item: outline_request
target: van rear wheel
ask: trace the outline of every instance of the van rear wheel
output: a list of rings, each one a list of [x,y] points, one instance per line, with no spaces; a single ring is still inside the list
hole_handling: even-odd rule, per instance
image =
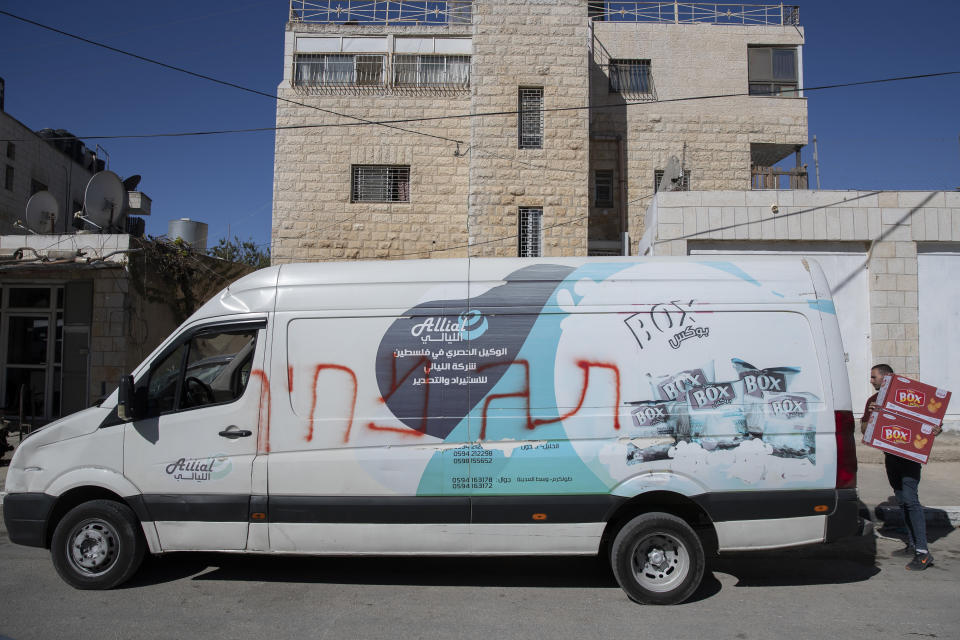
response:
[[[618,533],[614,540],[611,551],[611,564],[617,581],[631,599],[642,604],[675,604],[683,602],[693,594],[699,586],[704,572],[705,560],[702,543],[696,533],[684,520],[667,513],[648,513],[633,518]]]
[[[54,566],[63,580],[77,589],[100,590],[113,588],[127,580],[135,573],[142,561],[145,551],[145,545],[136,516],[127,505],[108,500],[94,500],[76,506],[61,519],[54,532],[51,545],[51,555]]]

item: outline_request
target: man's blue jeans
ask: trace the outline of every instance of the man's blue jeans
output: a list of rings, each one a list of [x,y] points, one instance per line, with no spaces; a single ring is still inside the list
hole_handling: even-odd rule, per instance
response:
[[[907,532],[907,543],[917,549],[928,549],[927,544],[924,511],[919,499],[918,490],[922,468],[920,463],[889,454],[885,454],[885,467],[888,479],[901,508]]]

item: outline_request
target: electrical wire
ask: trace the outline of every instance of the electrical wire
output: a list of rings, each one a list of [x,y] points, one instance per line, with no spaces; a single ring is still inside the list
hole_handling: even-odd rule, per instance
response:
[[[277,95],[244,86],[169,64],[80,36],[0,9],[0,15],[5,15],[13,19],[98,47],[145,62],[211,82],[261,96],[295,105],[309,108],[340,117],[349,118],[367,125],[376,125],[409,133],[461,144],[464,142],[442,136],[403,128],[387,124],[382,124],[356,116],[341,113],[281,97]],[[112,137],[108,136],[95,137],[86,136],[90,139],[106,139]],[[159,137],[157,136],[131,136],[135,137]]]
[[[90,140],[113,139],[136,139],[202,136],[307,129],[318,129],[338,127],[383,126],[461,144],[465,142],[422,132],[400,129],[397,124],[411,124],[459,119],[468,119],[491,116],[509,116],[519,114],[518,110],[479,112],[424,117],[383,120],[368,120],[355,116],[335,112],[250,89],[243,89],[265,96],[328,113],[357,120],[349,123],[327,123],[197,131],[141,134],[105,135],[79,135],[71,137],[52,137],[47,140],[57,140],[78,138]],[[542,113],[615,109],[646,105],[660,105],[670,103],[757,96],[748,92],[709,94],[665,99],[653,101],[631,101],[615,104],[599,104],[579,106],[543,108]],[[960,75],[960,70],[945,71],[830,84],[803,88],[804,92],[825,90]],[[215,82],[241,88],[231,83],[210,79]],[[191,72],[186,72],[199,77],[205,77]],[[0,14],[8,13],[0,10]]]

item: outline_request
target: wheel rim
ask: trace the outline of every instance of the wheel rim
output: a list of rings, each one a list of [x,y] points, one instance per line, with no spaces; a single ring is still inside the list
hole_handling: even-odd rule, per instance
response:
[[[668,533],[660,532],[648,535],[638,542],[631,556],[631,568],[637,582],[646,590],[659,593],[671,591],[683,583],[690,571],[691,564],[689,552],[680,539]]]
[[[106,573],[116,561],[120,544],[119,536],[116,530],[110,523],[100,519],[90,519],[82,522],[75,527],[68,538],[66,553],[72,565],[82,574],[93,577]]]

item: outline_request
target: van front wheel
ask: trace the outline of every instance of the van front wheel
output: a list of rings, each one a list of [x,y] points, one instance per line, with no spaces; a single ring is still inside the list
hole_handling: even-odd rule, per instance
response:
[[[75,507],[66,514],[57,525],[52,538],[51,553],[54,566],[63,580],[77,589],[103,590],[113,588],[130,578],[137,570],[144,556],[145,546],[136,517],[130,508],[123,504],[108,500],[92,500]]]
[[[695,592],[701,582],[705,565],[704,551],[699,537],[685,521],[673,515],[664,513],[648,513],[636,517],[627,523],[618,533],[613,542],[611,553],[612,569],[619,584],[631,599],[642,604],[675,604],[683,602]]]

